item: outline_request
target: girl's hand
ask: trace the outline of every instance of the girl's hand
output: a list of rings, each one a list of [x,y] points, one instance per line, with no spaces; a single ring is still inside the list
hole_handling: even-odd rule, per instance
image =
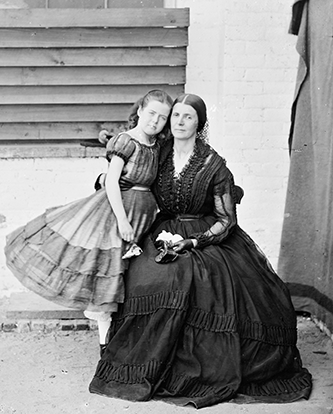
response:
[[[132,227],[129,222],[127,218],[121,219],[123,220],[118,221],[118,228],[121,236],[124,241],[129,242],[133,242],[134,238],[134,232]]]

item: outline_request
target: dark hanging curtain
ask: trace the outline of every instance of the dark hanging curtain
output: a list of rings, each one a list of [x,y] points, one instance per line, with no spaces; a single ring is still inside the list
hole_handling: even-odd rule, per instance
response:
[[[300,56],[295,95],[291,113],[291,126],[289,139],[290,159],[290,170],[278,267],[278,273],[289,287],[296,310],[308,312],[326,324],[333,334],[333,0],[297,0],[293,6],[293,14],[289,32],[298,36],[296,49]]]

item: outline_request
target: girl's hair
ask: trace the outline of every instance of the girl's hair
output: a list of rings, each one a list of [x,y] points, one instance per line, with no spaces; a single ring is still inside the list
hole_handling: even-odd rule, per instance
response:
[[[135,102],[130,111],[130,114],[128,120],[128,125],[130,129],[134,128],[137,124],[139,118],[137,112],[140,107],[145,108],[150,101],[158,101],[166,104],[172,107],[173,103],[172,99],[164,90],[155,89],[148,92],[148,93]],[[166,125],[161,133],[165,134],[168,127],[168,121]]]

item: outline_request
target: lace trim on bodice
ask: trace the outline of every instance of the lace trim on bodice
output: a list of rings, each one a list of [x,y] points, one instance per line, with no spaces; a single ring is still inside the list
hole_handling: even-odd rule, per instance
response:
[[[159,195],[162,200],[164,209],[173,214],[183,214],[188,213],[191,205],[192,197],[192,190],[194,181],[198,173],[202,168],[205,161],[204,157],[200,156],[198,146],[195,145],[193,153],[180,173],[175,176],[174,157],[174,150],[170,151],[165,161],[161,167],[157,182]]]
[[[216,218],[216,222],[203,233],[196,233],[190,236],[198,241],[197,248],[219,243],[229,235],[237,222],[235,203],[235,195],[233,177],[230,171],[226,168],[225,161],[207,144],[198,141],[192,156],[177,178],[174,177],[173,146],[164,147],[161,158],[158,177],[155,183],[154,190],[161,212],[174,216],[185,214],[198,214],[207,210],[207,214]]]

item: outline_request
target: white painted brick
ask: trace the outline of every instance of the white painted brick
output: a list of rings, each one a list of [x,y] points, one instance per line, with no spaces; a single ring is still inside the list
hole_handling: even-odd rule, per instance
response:
[[[298,57],[293,59],[291,59],[289,54],[282,54],[280,55],[268,53],[266,54],[265,55],[265,62],[264,67],[270,69],[270,68],[281,69],[290,68],[292,69],[292,73],[293,79],[295,79],[297,70],[296,70],[294,62],[298,61]],[[290,74],[287,75],[290,77]]]
[[[232,136],[237,135],[237,136],[241,135],[243,130],[243,126],[242,123],[238,122],[235,122],[225,121],[224,125],[224,129],[225,135],[230,136]]]
[[[262,120],[263,110],[259,108],[228,108],[224,110],[224,115],[228,120],[233,121],[240,121],[245,122],[250,120],[253,122]]]
[[[245,77],[246,72],[246,68],[229,68],[225,71],[225,75],[224,77],[226,82],[239,81],[243,81]]]
[[[260,39],[255,39],[257,40],[248,41],[247,39],[245,47],[245,53],[248,55],[265,55],[265,59],[270,52],[270,42],[264,41]]]
[[[228,95],[227,100],[223,102],[225,102],[224,107],[226,108],[233,107],[238,108],[242,108],[246,105],[244,105],[245,97],[240,95]]]
[[[295,86],[296,74],[294,80],[295,81],[289,81],[285,80],[273,82],[271,80],[265,82],[263,87],[264,91],[265,94],[274,95],[281,93],[281,91],[287,92],[287,90],[290,94],[290,100],[291,98],[290,104],[292,104],[292,100],[295,88]]]
[[[227,95],[231,94],[232,95],[238,95],[257,94],[261,94],[263,91],[263,82],[261,81],[245,82],[246,81],[242,82],[229,82],[225,85],[224,90],[225,94]]]
[[[283,153],[287,153],[288,149],[288,136],[287,134],[285,135],[276,135],[268,137],[264,137],[262,140],[262,147],[263,147],[267,149],[278,149],[282,151]]]
[[[225,45],[224,52],[227,55],[242,55],[246,54],[247,51],[246,50],[247,45],[245,41],[232,41],[234,42],[230,42]]]
[[[270,198],[272,193],[283,188],[283,184],[284,184],[280,177],[273,177],[269,175],[264,176],[256,177],[254,181],[256,186],[264,191],[267,190]],[[249,177],[245,177],[243,181],[244,182],[244,186],[248,186],[249,184],[248,182],[252,183],[253,179]],[[270,203],[271,199],[267,200],[265,204],[266,204]]]
[[[266,27],[266,30],[269,31],[269,28],[273,26],[275,22],[271,12],[259,12],[255,11],[257,12],[250,12],[246,13],[247,15],[247,24],[250,26],[261,26]],[[269,26],[268,24],[269,21]]]
[[[242,131],[244,135],[252,136],[254,135],[261,136],[263,131],[263,123],[262,121],[258,122],[259,121],[253,122],[243,122],[242,125]]]
[[[225,33],[226,39],[229,40],[242,40],[246,39],[251,41],[251,40],[255,41],[256,39],[260,39],[264,38],[266,29],[262,26],[257,27],[243,26],[227,26]]]
[[[257,69],[249,68],[246,72],[245,80],[250,81],[262,81],[267,80],[271,81],[273,79],[277,81],[277,82],[281,82],[287,80],[290,76],[290,72],[286,69],[277,69],[261,68]]]
[[[234,150],[238,149],[239,150],[258,148],[261,147],[262,143],[262,137],[258,135],[259,136],[230,136],[224,137],[223,142],[224,146],[226,147],[230,147]]]
[[[290,117],[290,108],[286,107],[284,108],[265,108],[264,111],[264,120],[268,122],[285,121]]]
[[[264,66],[265,62],[265,56],[263,55],[230,55],[225,58],[225,63],[227,67],[235,67],[246,68],[246,75],[250,68],[256,68],[255,70],[257,70],[257,68],[262,68]]]
[[[224,148],[221,152],[222,156],[227,159],[228,165],[237,165],[235,164],[245,165],[245,161],[244,157],[243,152],[242,150],[236,149]],[[233,170],[232,170],[233,172],[235,171]],[[223,146],[223,141],[222,144]]]
[[[276,122],[271,122],[265,121],[263,127],[264,131],[264,135],[265,137],[274,136],[280,136],[287,137],[289,136],[290,128],[290,122],[289,120],[290,116],[287,117],[289,118],[282,121]]]
[[[290,108],[291,100],[289,95],[279,94],[281,95],[261,94],[263,95],[248,96],[244,97],[244,108],[283,108],[287,107]]]

